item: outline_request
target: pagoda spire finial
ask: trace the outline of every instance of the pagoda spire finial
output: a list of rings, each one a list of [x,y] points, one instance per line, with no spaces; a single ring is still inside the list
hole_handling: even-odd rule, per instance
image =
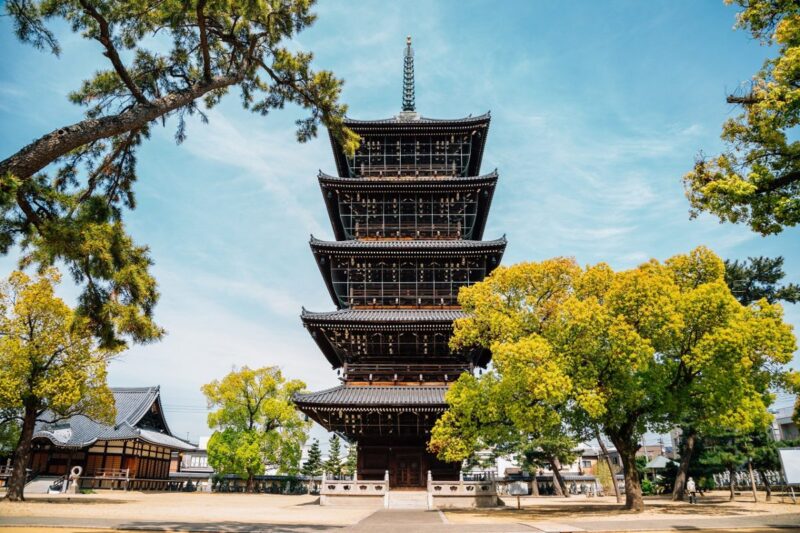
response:
[[[406,40],[407,46],[405,51],[404,62],[403,90],[402,112],[415,112],[415,92],[414,69],[414,63],[413,50],[411,46],[411,36],[409,35]]]

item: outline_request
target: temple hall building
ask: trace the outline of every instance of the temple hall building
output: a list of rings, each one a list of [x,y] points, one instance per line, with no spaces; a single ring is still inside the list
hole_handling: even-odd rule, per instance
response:
[[[453,321],[464,316],[457,300],[459,289],[481,281],[499,265],[506,246],[505,237],[483,241],[485,224],[498,178],[497,171],[481,174],[481,164],[490,123],[490,114],[453,119],[427,118],[416,112],[413,53],[409,37],[405,52],[402,110],[396,117],[376,120],[345,119],[345,125],[362,137],[361,145],[351,157],[331,135],[336,173],[317,176],[336,241],[325,241],[312,237],[309,245],[336,310],[317,312],[302,310],[301,320],[329,364],[340,374],[341,386],[295,396],[296,405],[313,420],[357,445],[358,455],[357,480],[384,480],[387,473],[390,488],[423,488],[429,475],[438,480],[459,480],[460,463],[444,463],[426,450],[432,426],[446,408],[444,394],[461,373],[487,366],[492,355],[485,349],[449,350],[448,342],[453,332]]]
[[[96,488],[164,489],[168,486],[172,453],[180,454],[195,450],[196,446],[173,435],[166,421],[160,395],[160,386],[131,388],[111,388],[117,413],[113,425],[106,425],[82,415],[76,415],[63,420],[48,421],[48,413],[43,414],[44,421],[37,422],[33,438],[33,447],[30,465],[33,477],[65,476],[76,466],[82,467],[81,488]]]

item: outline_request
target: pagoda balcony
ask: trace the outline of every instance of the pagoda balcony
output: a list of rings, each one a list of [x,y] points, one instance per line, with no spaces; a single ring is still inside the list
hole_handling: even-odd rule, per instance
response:
[[[345,363],[341,381],[350,382],[359,382],[372,385],[374,383],[409,384],[416,383],[449,383],[455,381],[462,373],[471,371],[474,365],[462,363],[451,364],[400,364],[396,363],[384,364],[349,364]]]
[[[481,282],[499,263],[506,245],[505,237],[494,241],[442,240],[376,240],[322,241],[312,238],[311,247],[332,298],[338,308],[353,307],[452,307],[456,305],[459,288]]]
[[[420,173],[467,176],[478,175],[491,116],[485,115],[452,120],[431,119],[417,116],[409,121],[401,116],[383,120],[367,121],[345,119],[344,124],[361,137],[362,142],[353,155],[346,154],[337,140],[331,135],[331,142],[340,176],[366,176],[385,177],[392,174],[396,176]]]
[[[422,239],[462,239],[481,240],[497,179],[497,172],[485,176],[445,178],[416,177],[402,180],[381,178],[367,179],[333,177],[320,173],[318,177],[330,218],[337,240],[375,238]]]
[[[421,365],[430,365],[429,371],[437,367],[444,370],[447,365],[463,369],[468,368],[472,365],[485,366],[491,357],[489,351],[479,347],[453,351],[448,347],[453,328],[453,321],[466,316],[461,310],[398,310],[394,309],[366,310],[347,309],[339,311],[318,313],[303,310],[301,317],[304,324],[323,353],[335,369],[347,365],[347,369],[366,369],[371,365],[382,372],[388,366],[394,365],[399,371],[415,375],[411,381],[418,381],[419,371],[411,371]],[[389,376],[394,381],[394,372]]]

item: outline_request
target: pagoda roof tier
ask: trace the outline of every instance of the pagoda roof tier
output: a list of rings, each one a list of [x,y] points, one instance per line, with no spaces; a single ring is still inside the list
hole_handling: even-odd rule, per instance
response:
[[[503,255],[507,242],[505,236],[492,240],[468,240],[454,239],[422,240],[407,239],[403,240],[354,240],[328,241],[317,239],[311,235],[310,245],[314,254],[327,254],[353,256],[379,256],[384,257],[397,256],[405,258],[414,257],[454,256],[460,257],[482,255],[494,253]]]
[[[301,317],[305,325],[327,326],[350,325],[355,324],[376,329],[386,329],[387,324],[412,324],[419,326],[414,329],[423,330],[427,325],[436,327],[442,325],[450,326],[453,321],[467,316],[463,310],[459,309],[348,309],[326,312],[317,312],[309,311],[303,308]]]
[[[304,325],[309,331],[320,349],[334,368],[340,368],[345,362],[329,336],[325,334],[327,330],[346,330],[351,333],[364,332],[384,332],[389,333],[412,332],[428,333],[435,332],[451,334],[453,326],[453,321],[468,316],[461,309],[346,309],[329,312],[314,312],[303,309],[301,316]],[[490,350],[475,348],[463,353],[452,354],[457,358],[469,360],[480,366],[485,366],[490,361],[491,355]]]
[[[349,128],[356,130],[360,130],[366,128],[401,128],[406,129],[417,127],[425,130],[437,128],[440,129],[448,129],[459,128],[464,129],[481,125],[488,127],[491,119],[491,113],[488,111],[484,114],[453,119],[443,119],[424,117],[416,113],[402,114],[384,119],[365,120],[348,117],[344,118],[344,125]]]
[[[416,113],[404,113],[390,118],[374,120],[359,120],[346,117],[343,124],[366,140],[370,137],[393,136],[411,137],[418,136],[470,135],[471,139],[470,143],[474,157],[470,158],[466,175],[478,175],[492,115],[488,112],[482,115],[453,119],[438,119],[423,117]],[[328,130],[339,176],[347,176],[351,174],[346,155],[342,146]]]
[[[427,437],[437,419],[447,408],[445,398],[447,386],[366,386],[345,385],[317,392],[295,394],[293,398],[295,405],[312,419],[328,430],[336,432],[350,439],[360,439],[371,436],[378,437],[391,436],[395,443],[398,439]]]
[[[341,193],[348,194],[380,195],[384,193],[406,195],[417,195],[459,193],[474,193],[475,211],[474,222],[466,235],[470,238],[481,240],[498,178],[498,174],[496,170],[489,174],[471,177],[435,177],[431,176],[405,177],[360,178],[331,176],[320,171],[318,178],[330,220],[337,240],[345,240],[353,237],[346,229],[341,210]]]
[[[412,409],[416,411],[443,411],[446,407],[445,394],[448,390],[448,386],[376,386],[342,385],[317,392],[303,393],[296,393],[293,398],[294,402],[302,409],[313,408],[319,410],[333,411],[345,408],[350,411],[404,411]]]
[[[393,176],[377,178],[352,177],[332,176],[320,170],[318,174],[318,178],[323,189],[333,188],[351,191],[374,190],[409,191],[449,190],[454,191],[486,186],[494,186],[498,178],[498,173],[496,169],[490,173],[477,176],[443,176],[437,177],[423,175],[411,177],[406,176],[398,177]]]

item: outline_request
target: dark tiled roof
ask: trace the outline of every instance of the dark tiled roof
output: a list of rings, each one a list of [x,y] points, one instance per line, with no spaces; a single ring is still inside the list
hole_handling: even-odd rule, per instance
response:
[[[304,322],[342,322],[347,323],[358,322],[371,323],[390,322],[394,323],[399,322],[415,323],[424,322],[443,322],[448,323],[467,316],[461,309],[348,309],[326,312],[314,312],[303,309],[301,316]]]
[[[482,241],[476,240],[447,239],[431,240],[354,240],[328,241],[317,239],[312,235],[310,241],[311,247],[315,249],[343,249],[368,251],[373,250],[403,250],[407,251],[430,250],[453,250],[457,251],[470,250],[479,250],[504,249],[507,243],[505,236],[499,239]]]
[[[491,119],[490,111],[482,115],[465,117],[456,119],[438,119],[419,116],[415,118],[406,118],[402,116],[396,116],[385,119],[371,120],[361,120],[350,118],[345,118],[344,124],[349,127],[367,126],[376,125],[407,125],[411,126],[416,125],[458,125],[487,122]]]
[[[319,406],[325,408],[336,408],[350,406],[358,408],[369,407],[435,407],[444,409],[446,405],[444,398],[448,388],[444,386],[354,386],[343,385],[336,387],[316,392],[295,394],[293,399],[299,406]]]
[[[49,423],[48,420],[54,420],[52,413],[44,413],[41,421],[37,422],[33,438],[45,438],[59,446],[74,448],[82,448],[100,440],[119,440],[140,439],[154,444],[166,446],[175,449],[194,449],[194,446],[171,435],[165,421],[166,432],[161,432],[136,426],[156,401],[163,418],[163,410],[160,404],[160,388],[156,387],[126,388],[111,388],[116,408],[116,418],[113,426],[102,424],[82,415],[73,416],[65,420]]]
[[[430,176],[408,177],[385,177],[381,178],[347,177],[333,176],[320,171],[317,177],[322,185],[346,186],[351,188],[392,187],[412,189],[419,188],[465,186],[477,186],[496,183],[499,173],[495,170],[485,175],[464,177],[460,176],[450,176],[436,177]]]

